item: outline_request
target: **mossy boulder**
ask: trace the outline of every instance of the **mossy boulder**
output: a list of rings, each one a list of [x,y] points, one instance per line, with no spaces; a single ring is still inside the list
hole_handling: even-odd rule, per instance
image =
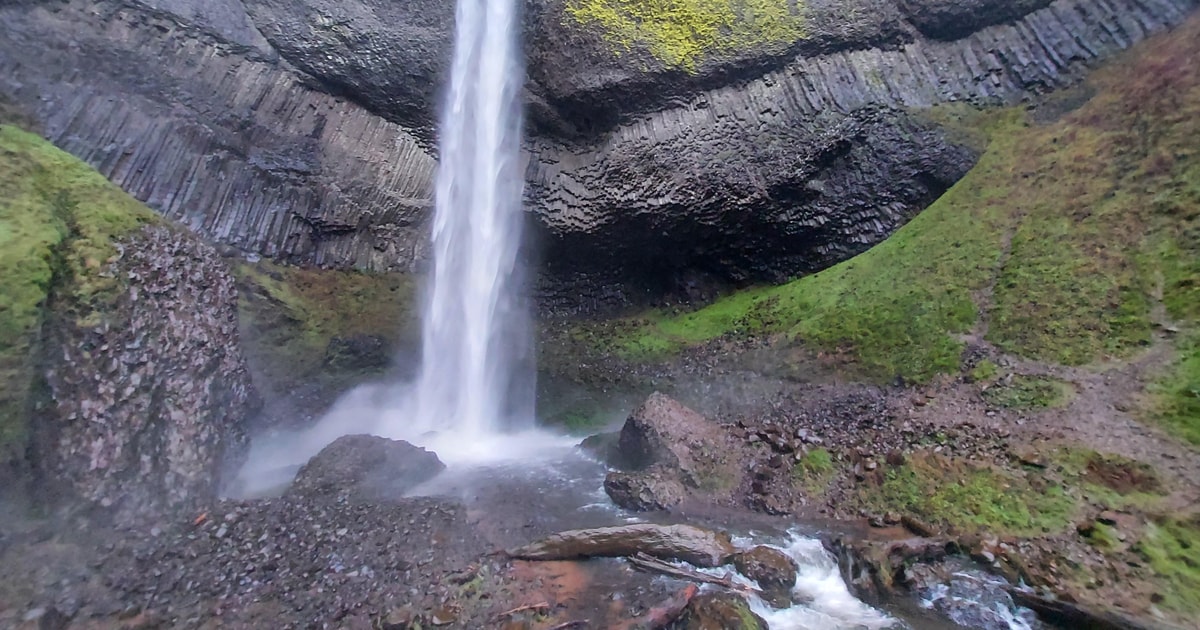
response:
[[[233,278],[212,248],[166,223],[87,166],[34,135],[9,126],[0,126],[0,313],[0,427],[3,435],[0,450],[10,467],[34,472],[42,499],[78,499],[125,513],[187,506],[215,496],[220,468],[239,453],[245,419],[253,411],[255,398],[241,353]]]

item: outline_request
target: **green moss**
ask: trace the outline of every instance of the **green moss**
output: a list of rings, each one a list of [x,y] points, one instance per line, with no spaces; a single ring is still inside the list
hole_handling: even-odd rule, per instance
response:
[[[359,335],[379,336],[395,346],[415,346],[419,332],[415,309],[413,278],[400,274],[376,274],[351,271],[287,267],[263,261],[256,263],[239,263],[233,267],[241,290],[239,310],[247,356],[257,372],[267,379],[267,385],[285,386],[320,372],[331,340]]]
[[[868,378],[922,382],[960,369],[961,335],[979,324],[980,308],[987,308],[987,339],[1004,350],[1024,357],[1074,365],[1130,356],[1151,340],[1152,306],[1160,294],[1169,314],[1190,329],[1200,324],[1200,152],[1193,140],[1200,135],[1200,67],[1190,61],[1200,52],[1200,28],[1194,21],[1096,74],[1091,87],[1096,96],[1057,122],[1042,126],[1029,124],[1023,110],[968,114],[960,108],[936,108],[927,115],[966,135],[969,128],[990,139],[979,163],[941,198],[884,242],[849,261],[785,285],[740,292],[690,314],[651,313],[613,325],[592,326],[586,334],[604,348],[630,361],[657,360],[692,345],[727,336],[777,336],[844,363]],[[1184,359],[1164,382],[1158,415],[1183,435],[1196,436],[1196,341],[1182,345]]]
[[[990,360],[985,359],[981,361],[970,371],[969,376],[973,382],[983,382],[990,381],[998,375],[999,371],[998,365]]]
[[[1096,547],[1102,551],[1112,551],[1119,547],[1120,543],[1116,530],[1112,527],[1099,522],[1095,522],[1090,526],[1085,535],[1088,543]]]
[[[1084,501],[1104,509],[1126,509],[1153,510],[1159,507],[1168,493],[1157,474],[1148,464],[1111,453],[1102,453],[1089,449],[1071,447],[1055,449],[1050,458],[1056,470]]]
[[[804,5],[786,0],[568,0],[565,14],[579,25],[599,27],[604,31],[605,38],[618,54],[636,46],[643,47],[656,59],[668,67],[694,72],[698,64],[707,57],[767,46],[785,46],[805,36]]]
[[[106,321],[105,305],[112,300],[119,281],[100,272],[117,252],[114,241],[143,225],[158,220],[153,213],[79,160],[59,150],[41,138],[11,126],[0,126],[0,462],[9,461],[23,453],[27,433],[28,393],[33,381],[33,356],[42,319],[42,310],[53,283],[65,282],[72,299],[68,301],[83,325],[120,324]]]
[[[994,385],[983,392],[984,399],[996,406],[1015,409],[1039,409],[1065,406],[1075,394],[1074,388],[1069,384],[1052,378],[1023,375],[1013,375],[1009,380]]]
[[[982,467],[974,467],[938,457],[915,456],[905,465],[887,470],[879,487],[865,491],[864,501],[879,512],[894,511],[919,515],[924,520],[964,531],[986,530],[993,533],[1034,534],[1060,531],[1068,527],[1077,507],[1076,502],[1063,487],[1038,478]]]
[[[1167,519],[1160,522],[1147,525],[1144,534],[1135,547],[1146,559],[1163,586],[1159,593],[1163,598],[1162,607],[1184,614],[1200,614],[1200,523],[1195,519],[1189,520]]]
[[[830,483],[833,479],[836,469],[831,453],[827,449],[817,448],[809,451],[794,465],[792,473],[794,481],[800,485],[810,496],[822,495],[828,488]]]
[[[1194,445],[1200,445],[1200,334],[1194,334],[1180,344],[1180,356],[1165,377],[1153,387],[1154,397],[1154,414],[1159,422],[1171,433]]]

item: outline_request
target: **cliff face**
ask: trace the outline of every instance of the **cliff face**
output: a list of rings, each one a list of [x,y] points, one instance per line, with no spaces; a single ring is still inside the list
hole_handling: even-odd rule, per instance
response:
[[[1092,63],[1182,19],[1196,0],[971,0],[819,0],[800,5],[772,0],[737,0],[726,16],[709,3],[678,3],[696,10],[668,15],[648,13],[651,3],[613,13],[611,0],[527,0],[525,41],[528,63],[528,207],[534,215],[552,290],[573,277],[594,288],[616,278],[669,287],[687,268],[728,281],[774,278],[828,266],[881,240],[961,177],[977,157],[923,114],[931,106],[955,101],[984,106],[1013,103],[1075,82]],[[453,3],[307,0],[102,0],[8,4],[0,8],[0,89],[34,112],[47,136],[156,209],[223,243],[291,261],[373,269],[405,269],[422,258],[430,200],[437,91],[450,50]],[[628,299],[629,294],[605,293],[595,300]]]

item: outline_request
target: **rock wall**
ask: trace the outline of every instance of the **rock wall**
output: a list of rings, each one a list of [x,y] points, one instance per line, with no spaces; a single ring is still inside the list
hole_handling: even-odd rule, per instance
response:
[[[1014,103],[1074,83],[1093,63],[1181,20],[1197,0],[968,0],[816,0],[806,3],[802,37],[707,51],[688,69],[662,61],[637,42],[624,49],[597,27],[574,20],[568,10],[578,0],[526,0],[529,123],[527,200],[551,280],[543,283],[552,302],[578,303],[581,286],[597,303],[638,299],[620,286],[640,283],[653,293],[708,279],[739,282],[782,277],[828,266],[883,239],[960,177],[976,158],[919,113],[946,101],[986,106]],[[408,269],[423,258],[435,161],[432,154],[437,92],[450,48],[451,3],[306,0],[71,0],[0,5],[0,89],[34,112],[46,135],[164,214],[222,243],[292,262],[371,269]]]
[[[117,257],[96,272],[117,282],[112,300],[82,300],[77,281],[70,280],[52,290],[44,332],[46,390],[34,423],[32,461],[46,486],[122,514],[186,507],[214,497],[223,466],[239,455],[245,440],[243,427],[256,402],[239,344],[235,282],[214,250],[178,229],[148,226],[119,244]]]
[[[638,269],[662,276],[679,269],[698,269],[736,280],[767,279],[819,269],[856,254],[886,237],[963,175],[975,162],[972,151],[948,141],[943,131],[923,120],[920,112],[936,104],[958,102],[984,106],[1012,104],[1075,83],[1093,63],[1185,18],[1193,0],[1060,0],[1015,22],[988,27],[965,38],[948,42],[921,38],[896,47],[868,48],[801,58],[756,79],[702,92],[677,106],[637,116],[595,141],[579,144],[541,138],[534,141],[530,180],[531,199],[547,229],[547,260],[571,273],[592,274],[611,268],[624,276]]]
[[[178,0],[150,2],[81,1],[0,7],[0,88],[35,115],[46,138],[94,166],[115,183],[163,214],[216,241],[268,256],[320,265],[382,269],[403,268],[418,257],[424,233],[434,161],[408,132],[349,101],[305,85],[305,76],[284,64],[256,30],[238,0],[226,0],[219,5]]]

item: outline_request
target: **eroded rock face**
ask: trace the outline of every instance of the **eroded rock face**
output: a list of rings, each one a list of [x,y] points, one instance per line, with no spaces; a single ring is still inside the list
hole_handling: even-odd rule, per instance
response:
[[[434,453],[406,442],[368,435],[347,435],[339,438],[323,449],[301,468],[287,493],[286,497],[310,500],[325,498],[345,498],[359,500],[375,500],[400,497],[404,492],[437,475],[446,467]]]
[[[118,246],[119,255],[86,281],[104,284],[105,294],[86,292],[75,278],[52,292],[45,343],[47,396],[33,424],[34,462],[45,482],[69,495],[123,513],[186,507],[214,497],[223,465],[239,455],[244,443],[244,422],[257,405],[239,343],[234,281],[213,249],[179,230],[148,226]]]

